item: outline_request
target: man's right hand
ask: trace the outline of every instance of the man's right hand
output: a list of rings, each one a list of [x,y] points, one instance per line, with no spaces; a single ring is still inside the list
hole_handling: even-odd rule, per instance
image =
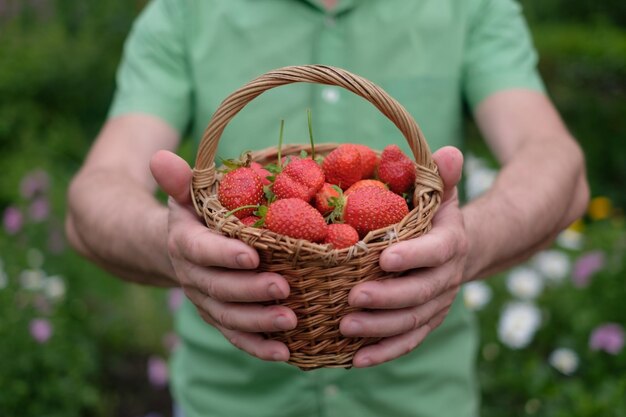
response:
[[[260,302],[284,299],[289,295],[289,285],[283,276],[268,272],[255,272],[259,259],[257,252],[243,242],[214,233],[204,225],[195,213],[189,192],[192,175],[191,167],[182,159],[169,151],[159,151],[151,159],[150,168],[155,179],[162,189],[169,195],[168,250],[171,262],[179,283],[187,297],[191,300],[204,320],[215,327],[234,345],[252,355],[264,360],[285,361],[289,359],[289,350],[284,343],[265,339],[261,333],[289,330],[295,328],[297,321],[295,314],[289,308],[277,305],[263,306]]]

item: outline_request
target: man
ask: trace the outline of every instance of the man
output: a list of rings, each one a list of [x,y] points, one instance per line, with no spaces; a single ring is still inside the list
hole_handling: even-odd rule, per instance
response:
[[[118,87],[109,117],[69,190],[68,237],[78,251],[124,279],[149,285],[182,287],[189,299],[176,316],[182,342],[173,359],[173,393],[186,416],[477,416],[478,404],[473,364],[477,341],[472,318],[457,298],[459,286],[520,262],[544,246],[585,210],[588,195],[583,156],[544,92],[536,68],[536,58],[519,7],[511,0],[398,0],[390,1],[242,0],[202,1],[156,0],[147,7],[130,34],[118,76]],[[383,337],[382,341],[357,352],[352,370],[327,369],[305,373],[283,363],[290,356],[285,344],[264,339],[260,333],[294,328],[297,321],[292,311],[282,306],[262,307],[258,302],[286,298],[290,289],[283,276],[254,272],[259,256],[247,245],[209,232],[192,210],[189,195],[190,167],[173,153],[190,123],[192,138],[199,138],[211,115],[224,97],[251,79],[278,66],[317,63],[339,66],[374,81],[402,103],[422,126],[445,184],[444,200],[428,235],[391,246],[379,259],[383,270],[408,272],[399,279],[357,285],[349,295],[350,304],[370,310],[345,317],[340,324],[344,335]],[[364,143],[378,149],[404,139],[368,102],[333,87],[299,84],[274,89],[253,100],[226,128],[217,154],[233,158],[245,149],[260,149],[276,143],[278,120],[287,119],[288,138],[306,138],[305,108],[312,107],[317,140]],[[456,188],[461,174],[462,154],[450,145],[461,146],[462,100],[467,102],[486,141],[503,166],[491,191],[460,208]],[[153,197],[157,183],[171,198],[164,208]]]

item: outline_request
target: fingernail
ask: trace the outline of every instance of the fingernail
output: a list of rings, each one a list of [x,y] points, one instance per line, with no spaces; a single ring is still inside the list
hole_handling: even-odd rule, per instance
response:
[[[371,298],[369,294],[365,292],[361,292],[355,299],[355,303],[354,301],[355,306],[362,307],[367,306],[371,300]]]
[[[276,361],[286,361],[289,359],[283,353],[279,352],[276,352],[272,354],[272,359]]]
[[[293,325],[291,320],[285,316],[281,315],[275,318],[273,322],[274,326],[279,329],[284,330],[288,330],[293,329]]]
[[[392,252],[392,253],[385,254],[384,261],[384,269],[389,270],[393,270],[401,268],[402,264],[402,260],[403,261],[401,256],[397,254]]]
[[[254,267],[252,259],[249,255],[245,253],[242,253],[236,256],[236,262],[240,268],[250,268]]]
[[[276,283],[271,283],[268,287],[268,293],[271,298],[275,299],[279,299],[286,298],[284,294],[281,290]]]
[[[350,320],[346,326],[346,328],[347,332],[351,335],[355,335],[359,334],[363,331],[363,327],[362,323],[356,320]]]
[[[359,361],[359,367],[367,367],[371,366],[372,362],[370,358],[371,357],[366,356]]]

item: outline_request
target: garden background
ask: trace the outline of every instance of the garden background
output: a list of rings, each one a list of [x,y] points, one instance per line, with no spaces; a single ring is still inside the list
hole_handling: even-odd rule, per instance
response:
[[[63,235],[64,195],[69,180],[78,167],[105,116],[114,86],[114,75],[124,38],[145,1],[0,0],[0,212],[4,220],[0,232],[0,415],[8,417],[138,416],[169,416],[170,412],[166,360],[177,339],[171,332],[171,313],[181,301],[181,293],[123,284],[80,258],[68,248]],[[554,247],[521,266],[489,281],[468,286],[465,293],[466,304],[477,311],[482,330],[479,364],[484,416],[626,416],[626,351],[624,347],[626,284],[626,227],[624,222],[626,163],[626,1],[521,0],[541,57],[540,69],[552,97],[586,154],[593,199],[586,216],[561,235]],[[470,197],[486,189],[498,169],[468,119],[468,149],[473,156],[466,165],[466,187]],[[185,147],[181,152],[191,160],[192,149]]]

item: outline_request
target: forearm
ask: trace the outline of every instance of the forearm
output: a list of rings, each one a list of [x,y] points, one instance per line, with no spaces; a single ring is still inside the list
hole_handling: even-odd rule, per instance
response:
[[[66,225],[67,234],[70,242],[80,253],[114,274],[129,281],[156,286],[173,286],[177,284],[167,250],[167,209],[155,199],[145,187],[130,178],[102,169],[80,173],[71,184],[68,197],[69,204]]]
[[[469,253],[464,279],[469,280],[487,276],[525,260],[538,250],[550,244],[560,231],[582,215],[587,203],[588,195],[583,156],[574,141],[567,137],[553,141],[530,141],[518,149],[515,155],[503,168],[491,190],[462,209],[469,241]]]

